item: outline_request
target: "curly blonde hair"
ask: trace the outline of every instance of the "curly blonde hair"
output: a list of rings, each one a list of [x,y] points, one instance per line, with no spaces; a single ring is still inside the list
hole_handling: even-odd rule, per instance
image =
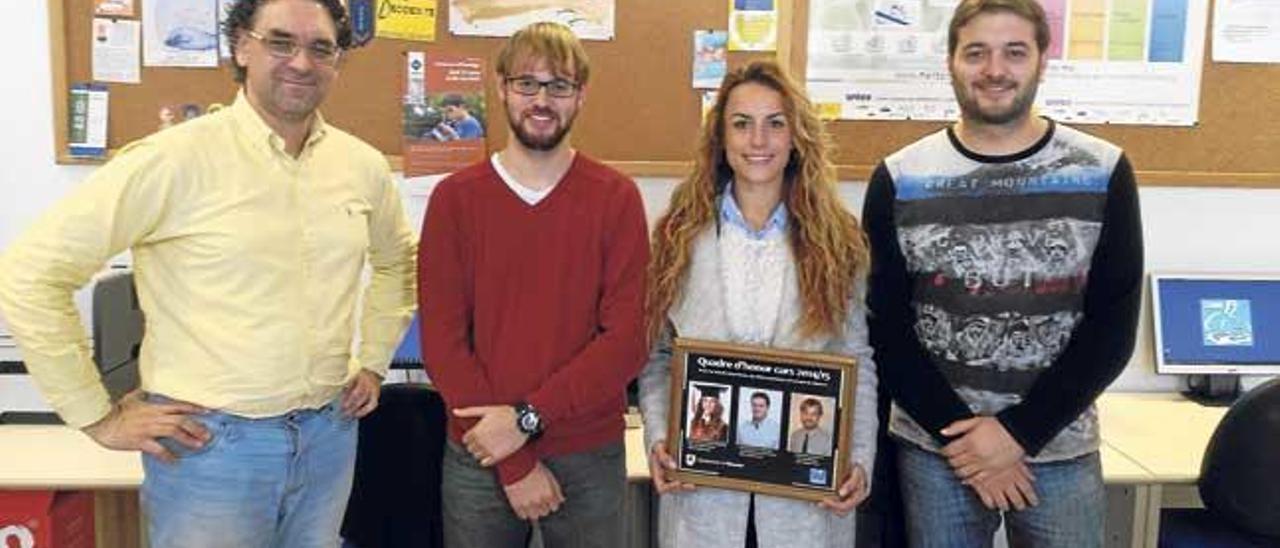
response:
[[[793,149],[784,173],[784,201],[789,215],[788,234],[796,267],[802,311],[798,329],[801,336],[838,335],[852,303],[858,279],[866,274],[869,263],[869,245],[856,217],[841,204],[836,188],[836,172],[830,160],[832,141],[805,94],[775,61],[760,59],[728,73],[721,84],[715,105],[704,119],[694,169],[674,190],[669,208],[658,221],[653,232],[646,303],[646,322],[650,337],[655,340],[665,324],[668,310],[679,301],[696,236],[717,221],[717,198],[734,175],[725,155],[725,107],[731,93],[739,84],[756,83],[781,93],[785,118],[792,131]]]

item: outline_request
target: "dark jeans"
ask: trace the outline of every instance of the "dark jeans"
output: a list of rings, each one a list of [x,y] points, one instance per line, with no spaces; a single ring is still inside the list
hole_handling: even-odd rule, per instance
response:
[[[615,548],[624,544],[623,504],[625,485],[625,448],[620,441],[596,450],[547,458],[543,462],[555,477],[566,500],[557,511],[537,521],[545,548],[581,548],[590,547]],[[516,517],[492,468],[483,467],[463,448],[450,441],[445,449],[442,486],[445,544],[448,548],[497,548],[526,546],[532,532],[532,524]]]

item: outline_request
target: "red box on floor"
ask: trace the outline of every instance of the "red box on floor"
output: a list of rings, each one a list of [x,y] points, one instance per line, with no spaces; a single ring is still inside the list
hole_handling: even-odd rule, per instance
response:
[[[94,501],[92,493],[83,491],[0,491],[0,547],[9,548],[93,548],[95,544],[94,513]]]

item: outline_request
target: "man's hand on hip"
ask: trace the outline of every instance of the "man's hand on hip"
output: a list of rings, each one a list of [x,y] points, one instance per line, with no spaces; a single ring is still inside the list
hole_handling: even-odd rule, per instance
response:
[[[520,519],[533,521],[546,516],[558,510],[565,499],[558,483],[551,471],[539,461],[532,470],[523,478],[510,485],[504,486],[504,491],[513,510]]]
[[[982,416],[956,421],[942,430],[943,435],[959,437],[943,447],[942,452],[959,478],[968,482],[981,481],[992,475],[1002,471],[1021,461],[1025,454],[1024,450],[995,417]]]
[[[344,415],[354,418],[362,418],[376,409],[378,405],[382,378],[375,373],[366,369],[361,369],[345,388],[341,403]]]
[[[199,449],[210,440],[211,435],[201,422],[192,419],[189,415],[206,413],[207,409],[186,402],[150,403],[143,400],[141,391],[136,390],[124,396],[107,416],[81,430],[102,446],[118,450],[138,450],[152,455],[166,462],[173,462],[177,457],[168,449],[158,442],[157,438],[167,437],[188,448]]]
[[[468,452],[484,466],[493,466],[521,448],[528,440],[529,436],[518,429],[516,413],[513,407],[505,405],[460,408],[454,410],[454,415],[463,418],[479,418],[478,422],[462,436],[462,441]]]

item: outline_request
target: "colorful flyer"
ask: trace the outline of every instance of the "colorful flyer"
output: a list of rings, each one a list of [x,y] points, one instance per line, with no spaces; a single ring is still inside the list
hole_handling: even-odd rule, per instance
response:
[[[730,13],[729,18],[728,49],[732,51],[775,51],[777,47],[778,13],[774,0],[729,0]]]
[[[420,52],[412,52],[407,56],[403,110],[403,152],[405,177],[449,173],[486,158],[486,108],[484,92],[484,62],[482,58],[450,55],[426,55]]]
[[[385,38],[431,42],[435,41],[437,13],[437,0],[379,0],[376,7],[376,15],[374,23],[376,37]]]
[[[1036,100],[1038,113],[1060,122],[1177,126],[1194,125],[1198,118],[1201,73],[1209,0],[1041,0],[1050,30],[1047,64]],[[954,0],[813,0],[809,1],[805,75],[808,93],[815,103],[828,105],[840,120],[955,120],[960,114],[948,69],[948,24],[955,6]]]
[[[694,35],[694,42],[692,87],[696,89],[717,89],[726,74],[727,68],[727,62],[726,43],[729,35],[724,31],[708,30],[695,30]]]

